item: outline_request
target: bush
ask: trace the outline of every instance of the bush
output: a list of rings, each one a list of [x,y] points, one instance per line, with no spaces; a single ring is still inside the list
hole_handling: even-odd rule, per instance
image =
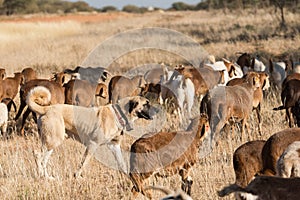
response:
[[[123,7],[122,11],[130,13],[141,13],[145,12],[145,8],[140,8],[134,5],[127,5]]]
[[[172,4],[172,8],[175,10],[179,11],[194,10],[195,10],[195,6],[189,5],[185,3],[181,2],[176,2]]]
[[[117,8],[113,6],[106,6],[102,8],[101,7],[100,12],[106,12],[117,11]]]

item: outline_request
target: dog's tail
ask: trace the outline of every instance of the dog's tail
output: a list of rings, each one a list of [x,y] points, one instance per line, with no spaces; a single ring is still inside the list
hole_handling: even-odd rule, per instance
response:
[[[49,108],[50,103],[51,99],[51,93],[48,88],[47,88],[43,86],[38,86],[31,89],[27,96],[26,101],[27,104],[32,111],[40,115],[42,115],[46,113]]]

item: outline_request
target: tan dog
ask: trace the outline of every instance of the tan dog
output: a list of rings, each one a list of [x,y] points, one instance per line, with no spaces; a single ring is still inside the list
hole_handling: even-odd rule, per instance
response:
[[[50,178],[47,172],[46,166],[53,149],[62,144],[67,135],[73,137],[86,146],[86,150],[78,171],[75,173],[75,177],[79,177],[84,167],[88,161],[93,155],[99,146],[104,145],[108,145],[116,158],[119,167],[123,172],[127,173],[127,172],[121,152],[120,143],[121,136],[124,129],[128,131],[132,129],[132,124],[137,118],[152,119],[149,112],[151,107],[147,99],[139,96],[125,98],[120,100],[118,104],[97,107],[89,108],[64,104],[49,105],[51,95],[48,89],[42,86],[39,86],[32,89],[27,96],[27,103],[30,109],[39,115],[38,120],[38,127],[42,142],[42,154],[37,162],[40,174],[41,175]]]

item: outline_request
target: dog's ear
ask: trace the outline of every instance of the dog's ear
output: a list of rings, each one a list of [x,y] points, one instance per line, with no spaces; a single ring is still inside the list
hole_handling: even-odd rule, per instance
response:
[[[129,103],[129,112],[130,114],[133,110],[134,109],[137,107],[138,103],[138,102],[134,100],[130,100]]]

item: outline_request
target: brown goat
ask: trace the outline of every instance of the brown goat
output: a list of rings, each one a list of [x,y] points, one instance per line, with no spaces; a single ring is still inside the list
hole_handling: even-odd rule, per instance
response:
[[[141,93],[141,89],[145,87],[145,81],[143,76],[139,75],[135,76],[131,79],[124,76],[120,76],[118,75],[113,77],[112,77],[110,81],[108,86],[109,98],[109,103],[116,104],[119,99],[130,96],[135,96],[140,94]]]
[[[94,106],[95,102],[95,90],[96,88],[91,85],[88,81],[84,80],[76,79],[72,79],[74,80],[71,80],[67,83],[63,85],[63,86],[65,90],[65,103],[68,104],[75,105],[79,106],[90,107]]]
[[[24,77],[24,81],[23,82],[25,83],[31,80],[36,79],[37,79],[36,71],[32,68],[28,67],[29,68],[24,68],[21,73],[22,73],[23,77]]]
[[[197,153],[198,155],[199,148],[208,129],[208,120],[206,115],[202,115],[193,119],[186,131],[168,132],[161,132],[154,134],[147,134],[142,137],[133,143],[131,147],[130,166],[130,178],[134,185],[132,189],[133,195],[136,196],[140,192],[151,199],[151,192],[145,191],[143,185],[144,181],[152,175],[160,176],[164,177],[178,173],[181,177],[182,181],[181,189],[191,195],[191,189],[192,181],[189,175],[190,168],[197,162],[198,158]],[[162,170],[158,172],[159,169],[163,169]]]
[[[14,100],[14,99],[16,96],[17,95],[20,84],[23,82],[23,76],[21,73],[17,72],[18,73],[14,73],[14,77],[8,77],[1,81],[2,88],[2,92],[0,95],[0,100],[8,98]],[[8,111],[10,111],[11,105],[12,104],[8,104]]]
[[[292,200],[298,200],[300,195],[300,178],[283,178],[279,177],[261,176],[257,176],[254,180],[249,183],[246,187],[242,187],[235,185],[231,185],[224,188],[220,191],[218,193],[219,196],[222,197],[234,192],[241,192],[250,194],[248,199],[267,200],[281,200],[285,199]]]
[[[64,91],[63,87],[59,84],[55,82],[44,79],[35,79],[28,82],[21,86],[20,91],[20,106],[17,114],[15,118],[16,121],[21,115],[23,111],[27,104],[26,103],[26,98],[28,94],[29,91],[33,88],[37,86],[43,86],[49,89],[51,93],[51,99],[50,104],[63,104],[65,101]],[[23,116],[20,133],[22,134],[20,135],[24,135],[24,126],[27,118],[31,111],[28,107],[23,115]]]
[[[108,102],[108,90],[107,86],[103,83],[98,83],[95,91],[96,96],[97,97],[95,98],[100,97],[100,100],[98,102],[98,106],[102,106],[107,104]]]
[[[255,176],[258,173],[262,170],[263,164],[261,154],[264,145],[266,141],[262,140],[256,140],[254,141],[246,142],[236,149],[233,155],[233,165],[235,173],[235,181],[234,185],[236,185],[242,187],[246,187]],[[238,199],[240,194],[236,193],[236,198]]]
[[[261,108],[261,104],[263,100],[263,90],[265,90],[269,88],[270,87],[269,78],[268,74],[267,74],[264,72],[250,72],[252,73],[256,73],[259,75],[260,81],[260,87],[255,90],[253,94],[253,108],[256,112],[258,120],[259,125],[258,128],[260,134],[261,134],[261,130],[262,122],[260,112]],[[241,78],[236,78],[231,80],[227,83],[227,87],[228,86],[238,85],[243,83],[246,81],[248,74],[246,74]]]
[[[286,115],[289,123],[289,127],[293,127],[294,123],[294,121],[291,114],[291,109],[299,102],[300,98],[300,80],[296,79],[292,79],[286,82],[285,81],[285,86],[282,91],[281,94],[281,100],[283,105],[272,109],[276,111],[285,109],[286,111]]]
[[[236,122],[241,121],[242,123],[241,140],[244,136],[245,132],[245,127],[247,124],[247,120],[252,110],[253,100],[253,94],[256,88],[260,87],[260,82],[258,74],[254,73],[250,73],[247,77],[246,82],[240,85],[228,86],[223,86],[217,87],[209,91],[207,95],[203,98],[200,109],[200,113],[206,113],[208,114],[212,131],[210,142],[212,142],[214,138],[214,135],[219,133],[224,126],[230,122]]]
[[[256,140],[254,141],[250,141],[245,143],[236,149],[233,156],[233,164],[235,172],[236,178],[235,184],[240,185],[238,186],[245,187],[252,180],[254,176],[262,170],[263,164],[261,155],[263,147],[264,146],[266,141],[262,140]]]
[[[275,175],[276,173],[276,169],[277,161],[284,151],[289,145],[295,141],[299,141],[300,139],[300,128],[289,128],[276,133],[271,136],[266,142],[262,150],[262,153],[263,167],[260,173],[260,174],[265,175]]]

